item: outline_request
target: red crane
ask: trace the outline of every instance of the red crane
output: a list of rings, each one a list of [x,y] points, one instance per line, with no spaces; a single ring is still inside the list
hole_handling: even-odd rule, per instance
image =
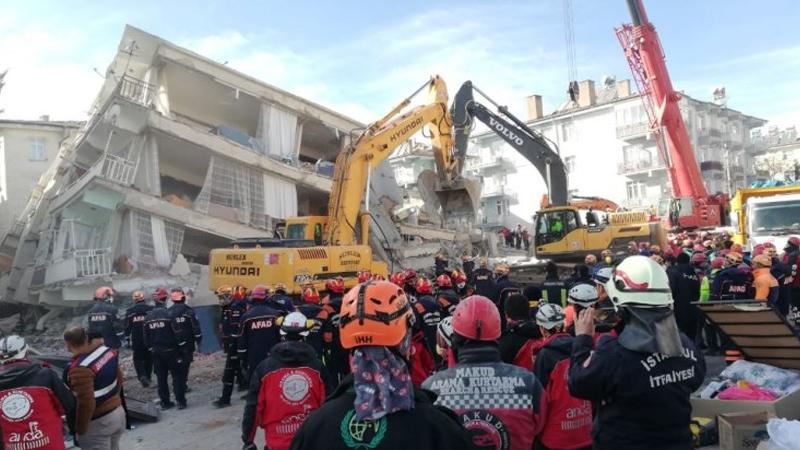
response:
[[[642,0],[627,0],[632,20],[632,24],[624,24],[615,30],[624,51],[649,119],[650,130],[656,141],[658,149],[667,165],[672,188],[672,199],[670,203],[668,223],[673,227],[688,229],[720,226],[724,223],[726,215],[727,195],[721,194],[709,195],[705,187],[678,104],[682,94],[675,91],[669,76],[662,47],[654,26],[648,19]]]

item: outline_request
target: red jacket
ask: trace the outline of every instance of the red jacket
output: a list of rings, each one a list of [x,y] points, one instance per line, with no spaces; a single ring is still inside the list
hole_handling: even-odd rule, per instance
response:
[[[411,348],[410,361],[410,371],[412,382],[416,387],[420,387],[423,381],[429,377],[433,372],[435,368],[435,362],[425,343],[424,333],[418,331],[413,335]]]

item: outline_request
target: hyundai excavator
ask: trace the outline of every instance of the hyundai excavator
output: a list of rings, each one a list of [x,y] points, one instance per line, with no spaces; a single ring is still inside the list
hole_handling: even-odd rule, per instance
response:
[[[466,153],[469,136],[476,118],[516,150],[534,166],[545,180],[548,193],[535,217],[534,234],[534,253],[537,258],[568,262],[582,260],[588,253],[596,254],[607,248],[618,253],[624,251],[630,241],[643,241],[664,244],[666,235],[659,223],[649,221],[649,213],[644,211],[616,212],[618,206],[609,200],[596,197],[575,197],[570,200],[567,184],[567,175],[564,163],[549,141],[473,85],[470,81],[466,81],[455,95],[451,113],[453,117],[456,153]],[[497,108],[496,113],[474,99],[474,92],[478,93]],[[604,216],[598,218],[598,211]]]
[[[371,171],[391,155],[394,150],[425,127],[433,143],[438,179],[437,192],[443,211],[459,215],[467,214],[467,209],[475,216],[479,187],[460,177],[464,159],[454,152],[451,117],[449,111],[446,84],[440,76],[434,76],[380,119],[368,126],[336,159],[332,189],[329,199],[327,215],[288,218],[286,222],[285,239],[247,239],[233,242],[233,248],[213,249],[210,253],[209,289],[214,290],[223,285],[242,285],[250,289],[257,284],[284,284],[290,293],[298,294],[303,286],[311,284],[322,291],[326,280],[341,276],[348,287],[357,284],[357,271],[368,270],[375,274],[387,275],[387,262],[373,260],[373,253],[368,241],[370,232],[369,191]],[[416,95],[427,87],[429,102],[402,113]]]

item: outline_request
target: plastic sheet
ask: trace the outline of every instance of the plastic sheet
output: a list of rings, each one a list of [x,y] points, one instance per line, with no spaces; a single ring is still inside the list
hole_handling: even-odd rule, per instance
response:
[[[728,367],[719,375],[723,378],[727,378],[735,381],[739,381],[743,380],[782,395],[791,392],[790,389],[800,381],[800,374],[791,371],[764,364],[756,363],[744,360],[739,360]]]
[[[800,449],[800,421],[796,420],[790,420],[778,418],[769,419],[767,426],[767,430],[770,438],[768,449],[772,450],[796,450]]]

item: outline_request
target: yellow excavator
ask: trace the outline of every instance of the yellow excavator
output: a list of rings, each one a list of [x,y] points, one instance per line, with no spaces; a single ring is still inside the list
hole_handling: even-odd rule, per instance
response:
[[[242,285],[250,289],[257,284],[284,283],[290,292],[297,294],[303,286],[310,283],[322,290],[327,279],[342,276],[346,286],[356,285],[358,271],[365,270],[386,276],[388,270],[386,262],[373,260],[373,252],[368,242],[370,229],[369,190],[371,171],[392,154],[395,149],[425,127],[432,141],[438,176],[437,193],[444,213],[465,214],[465,209],[474,213],[480,188],[460,178],[464,156],[454,153],[451,118],[448,106],[448,96],[445,81],[438,76],[434,76],[382,118],[369,125],[351,145],[337,156],[332,187],[326,216],[310,216],[289,218],[286,222],[285,239],[247,239],[234,241],[232,248],[215,249],[210,252],[209,289],[215,290],[222,285]],[[427,87],[429,102],[402,113],[416,95]]]

